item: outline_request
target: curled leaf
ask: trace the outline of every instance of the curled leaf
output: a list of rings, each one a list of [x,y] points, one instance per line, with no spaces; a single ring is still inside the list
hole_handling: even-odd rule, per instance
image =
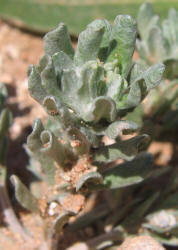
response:
[[[135,19],[128,15],[119,15],[114,19],[114,24],[112,28],[112,34],[111,39],[113,42],[110,47],[111,52],[109,56],[108,61],[113,61],[114,59],[118,59],[119,68],[120,68],[122,76],[127,77],[128,72],[131,66],[131,62],[134,50],[137,32],[137,28]]]
[[[105,135],[112,139],[114,139],[120,136],[122,132],[124,134],[129,134],[136,131],[139,128],[137,124],[131,121],[125,120],[120,120],[122,121],[117,121],[108,126],[105,132]]]
[[[41,73],[41,81],[42,85],[48,94],[49,93],[51,95],[55,95],[60,96],[60,93],[58,84],[56,75],[55,70],[52,59],[50,58],[48,61],[48,63]]]
[[[41,152],[45,153],[46,154],[54,160],[61,166],[63,167],[73,160],[74,158],[74,156],[72,152],[70,147],[66,145],[61,143],[54,135],[53,133],[47,130],[45,130],[41,133],[40,137],[43,145],[43,148],[41,148]]]
[[[95,101],[93,105],[92,106],[90,115],[89,113],[89,118],[91,115],[91,119],[95,121],[96,122],[102,120],[100,119],[105,119],[110,122],[113,121],[116,117],[116,108],[115,103],[111,98],[107,97],[98,97]]]
[[[64,23],[60,23],[58,27],[54,30],[50,32],[47,33],[44,38],[44,49],[46,53],[47,54],[51,56],[56,53],[62,51],[72,58],[74,53],[74,52],[69,34],[66,26]]]
[[[28,148],[32,151],[39,150],[40,147],[41,149],[42,144],[40,139],[40,135],[41,133],[44,129],[43,125],[40,119],[36,119],[34,122],[33,126],[33,130],[31,134],[27,137],[27,142]]]
[[[74,59],[74,60],[77,65],[81,65],[86,62],[90,60],[94,60],[97,59],[100,47],[100,46],[104,32],[104,24],[103,24],[99,26],[97,25],[89,25],[84,31],[80,33],[78,40],[78,44]]]
[[[90,172],[88,173],[83,175],[77,183],[76,188],[76,192],[78,192],[82,187],[84,185],[88,182],[93,182],[98,184],[102,183],[103,179],[102,175],[97,172]]]
[[[56,234],[60,233],[62,230],[64,226],[69,220],[70,217],[75,215],[74,213],[70,212],[65,212],[63,213],[57,217],[54,223],[53,228],[53,232]]]
[[[30,94],[37,102],[42,103],[46,95],[47,95],[46,92],[41,83],[41,77],[36,67],[35,66],[31,66],[30,73],[28,81],[28,89],[30,93]]]

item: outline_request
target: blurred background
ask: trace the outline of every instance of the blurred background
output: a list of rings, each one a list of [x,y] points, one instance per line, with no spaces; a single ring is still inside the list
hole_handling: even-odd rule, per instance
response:
[[[129,14],[135,17],[137,13],[139,6],[146,1],[136,0],[0,0],[0,15],[4,20],[8,20],[15,25],[31,30],[41,33],[45,32],[57,26],[61,22],[66,23],[69,28],[71,34],[76,35],[92,20],[98,18],[105,18],[109,20],[109,21],[113,21],[113,18],[118,14]],[[162,17],[160,18],[165,18],[167,14],[167,10],[173,7],[178,8],[178,0],[149,0],[153,5],[154,11]]]

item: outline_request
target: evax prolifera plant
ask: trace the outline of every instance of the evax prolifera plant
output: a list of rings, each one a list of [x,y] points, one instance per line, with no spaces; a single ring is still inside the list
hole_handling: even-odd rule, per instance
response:
[[[161,62],[165,64],[166,68],[163,76],[167,79],[174,79],[178,77],[177,71],[178,63],[178,29],[177,25],[178,19],[178,11],[173,8],[169,10],[168,17],[161,22],[159,16],[154,13],[152,5],[149,3],[143,3],[140,8],[137,16],[138,30],[140,38],[137,43],[137,47],[140,58],[145,64],[150,65]]]
[[[177,71],[178,65],[178,25],[177,27],[178,19],[178,11],[175,9],[170,9],[168,15],[167,19],[163,19],[161,23],[159,16],[154,13],[152,5],[149,3],[145,3],[141,5],[137,16],[138,30],[140,38],[141,39],[137,39],[137,51],[139,55],[139,62],[143,65],[151,65],[162,62],[165,66],[165,70],[163,75],[163,79],[160,85],[151,92],[147,99],[146,105],[147,107],[147,111],[156,125],[156,123],[161,123],[162,127],[160,133],[164,134],[165,133],[170,130],[174,131],[177,129],[178,119],[178,111],[177,107],[178,103],[178,75]]]
[[[96,20],[89,24],[83,32],[79,34],[77,49],[73,49],[69,34],[66,25],[62,23],[54,30],[46,34],[44,38],[44,48],[45,54],[40,60],[38,66],[30,66],[28,73],[29,77],[29,91],[31,96],[43,106],[50,118],[48,125],[43,125],[39,119],[35,120],[32,133],[27,137],[27,150],[32,157],[41,163],[41,167],[47,177],[48,189],[42,197],[36,198],[14,174],[11,179],[15,187],[15,194],[17,199],[23,207],[33,212],[38,213],[45,222],[45,231],[48,239],[57,236],[64,225],[68,220],[69,216],[75,215],[83,207],[85,194],[92,191],[106,189],[114,189],[129,186],[141,182],[151,174],[152,158],[150,154],[144,153],[136,156],[148,139],[148,135],[138,135],[128,139],[122,140],[123,134],[129,134],[138,130],[138,126],[134,122],[123,119],[125,115],[139,105],[149,91],[160,83],[165,66],[161,63],[146,68],[139,64],[132,64],[132,58],[135,46],[137,31],[136,21],[131,16],[118,14],[112,26],[107,20]],[[112,141],[108,146],[104,142],[103,137],[109,137]],[[122,164],[117,163],[119,159],[123,160]],[[78,202],[77,207],[74,205]]]

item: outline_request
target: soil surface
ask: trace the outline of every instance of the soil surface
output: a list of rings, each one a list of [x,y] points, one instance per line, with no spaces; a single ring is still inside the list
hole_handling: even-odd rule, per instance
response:
[[[36,64],[43,53],[43,42],[41,37],[37,37],[32,35],[28,33],[21,32],[21,31],[3,22],[0,22],[0,82],[5,83],[8,89],[9,94],[9,98],[7,100],[7,104],[9,108],[13,114],[13,123],[10,129],[9,146],[9,152],[7,160],[7,164],[9,168],[9,174],[15,173],[20,176],[22,175],[26,175],[26,171],[23,171],[27,164],[27,157],[23,149],[23,145],[26,141],[26,136],[30,133],[32,124],[35,118],[45,118],[45,113],[40,105],[30,97],[27,87],[27,69],[30,64]]]

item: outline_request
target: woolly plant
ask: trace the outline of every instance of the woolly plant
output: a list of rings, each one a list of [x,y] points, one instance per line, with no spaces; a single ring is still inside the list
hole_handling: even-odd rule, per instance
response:
[[[178,17],[178,11],[174,9],[170,9],[168,14],[168,18],[160,22],[159,17],[154,13],[151,3],[143,3],[140,8],[137,17],[138,26],[138,30],[140,37],[137,41],[137,49],[139,56],[139,62],[144,65],[150,65],[161,62],[165,64],[165,70],[162,83],[150,93],[145,104],[148,116],[150,117],[154,124],[161,124],[162,126],[160,131],[161,135],[170,130],[174,131],[177,129],[178,119],[178,112],[177,108],[178,102],[178,76],[177,72],[178,64],[178,31],[177,27]]]
[[[141,59],[145,64],[151,65],[154,63],[158,63],[162,62],[165,64],[166,68],[164,75],[166,79],[174,79],[178,77],[177,71],[178,63],[178,30],[177,26],[178,18],[178,11],[175,9],[170,9],[168,14],[168,18],[164,19],[161,24],[159,18],[154,12],[151,3],[145,3],[140,7],[137,18],[138,26],[138,30],[141,40],[138,40],[137,45],[138,52]]]
[[[30,95],[43,106],[50,118],[48,125],[43,125],[39,119],[35,120],[32,133],[27,137],[27,150],[32,157],[41,163],[41,167],[47,177],[48,188],[45,194],[37,199],[24,185],[17,176],[12,176],[11,180],[15,187],[15,194],[17,199],[23,207],[40,215],[46,223],[46,238],[56,238],[69,218],[79,212],[84,204],[84,196],[89,192],[98,190],[122,188],[140,183],[152,173],[152,158],[150,154],[144,153],[136,156],[148,139],[147,135],[137,135],[123,140],[124,134],[130,134],[140,129],[134,122],[124,119],[125,115],[139,105],[149,91],[160,83],[164,69],[164,65],[160,63],[147,68],[137,63],[132,64],[132,57],[135,46],[137,32],[136,21],[129,15],[118,15],[112,25],[106,20],[96,20],[89,24],[85,30],[79,34],[77,49],[74,51],[66,25],[62,23],[54,30],[46,34],[44,38],[44,48],[45,54],[40,60],[38,66],[30,66],[28,73],[29,77],[28,86]],[[105,144],[103,138],[111,139],[110,145]],[[122,164],[118,164],[118,160],[123,160]]]

